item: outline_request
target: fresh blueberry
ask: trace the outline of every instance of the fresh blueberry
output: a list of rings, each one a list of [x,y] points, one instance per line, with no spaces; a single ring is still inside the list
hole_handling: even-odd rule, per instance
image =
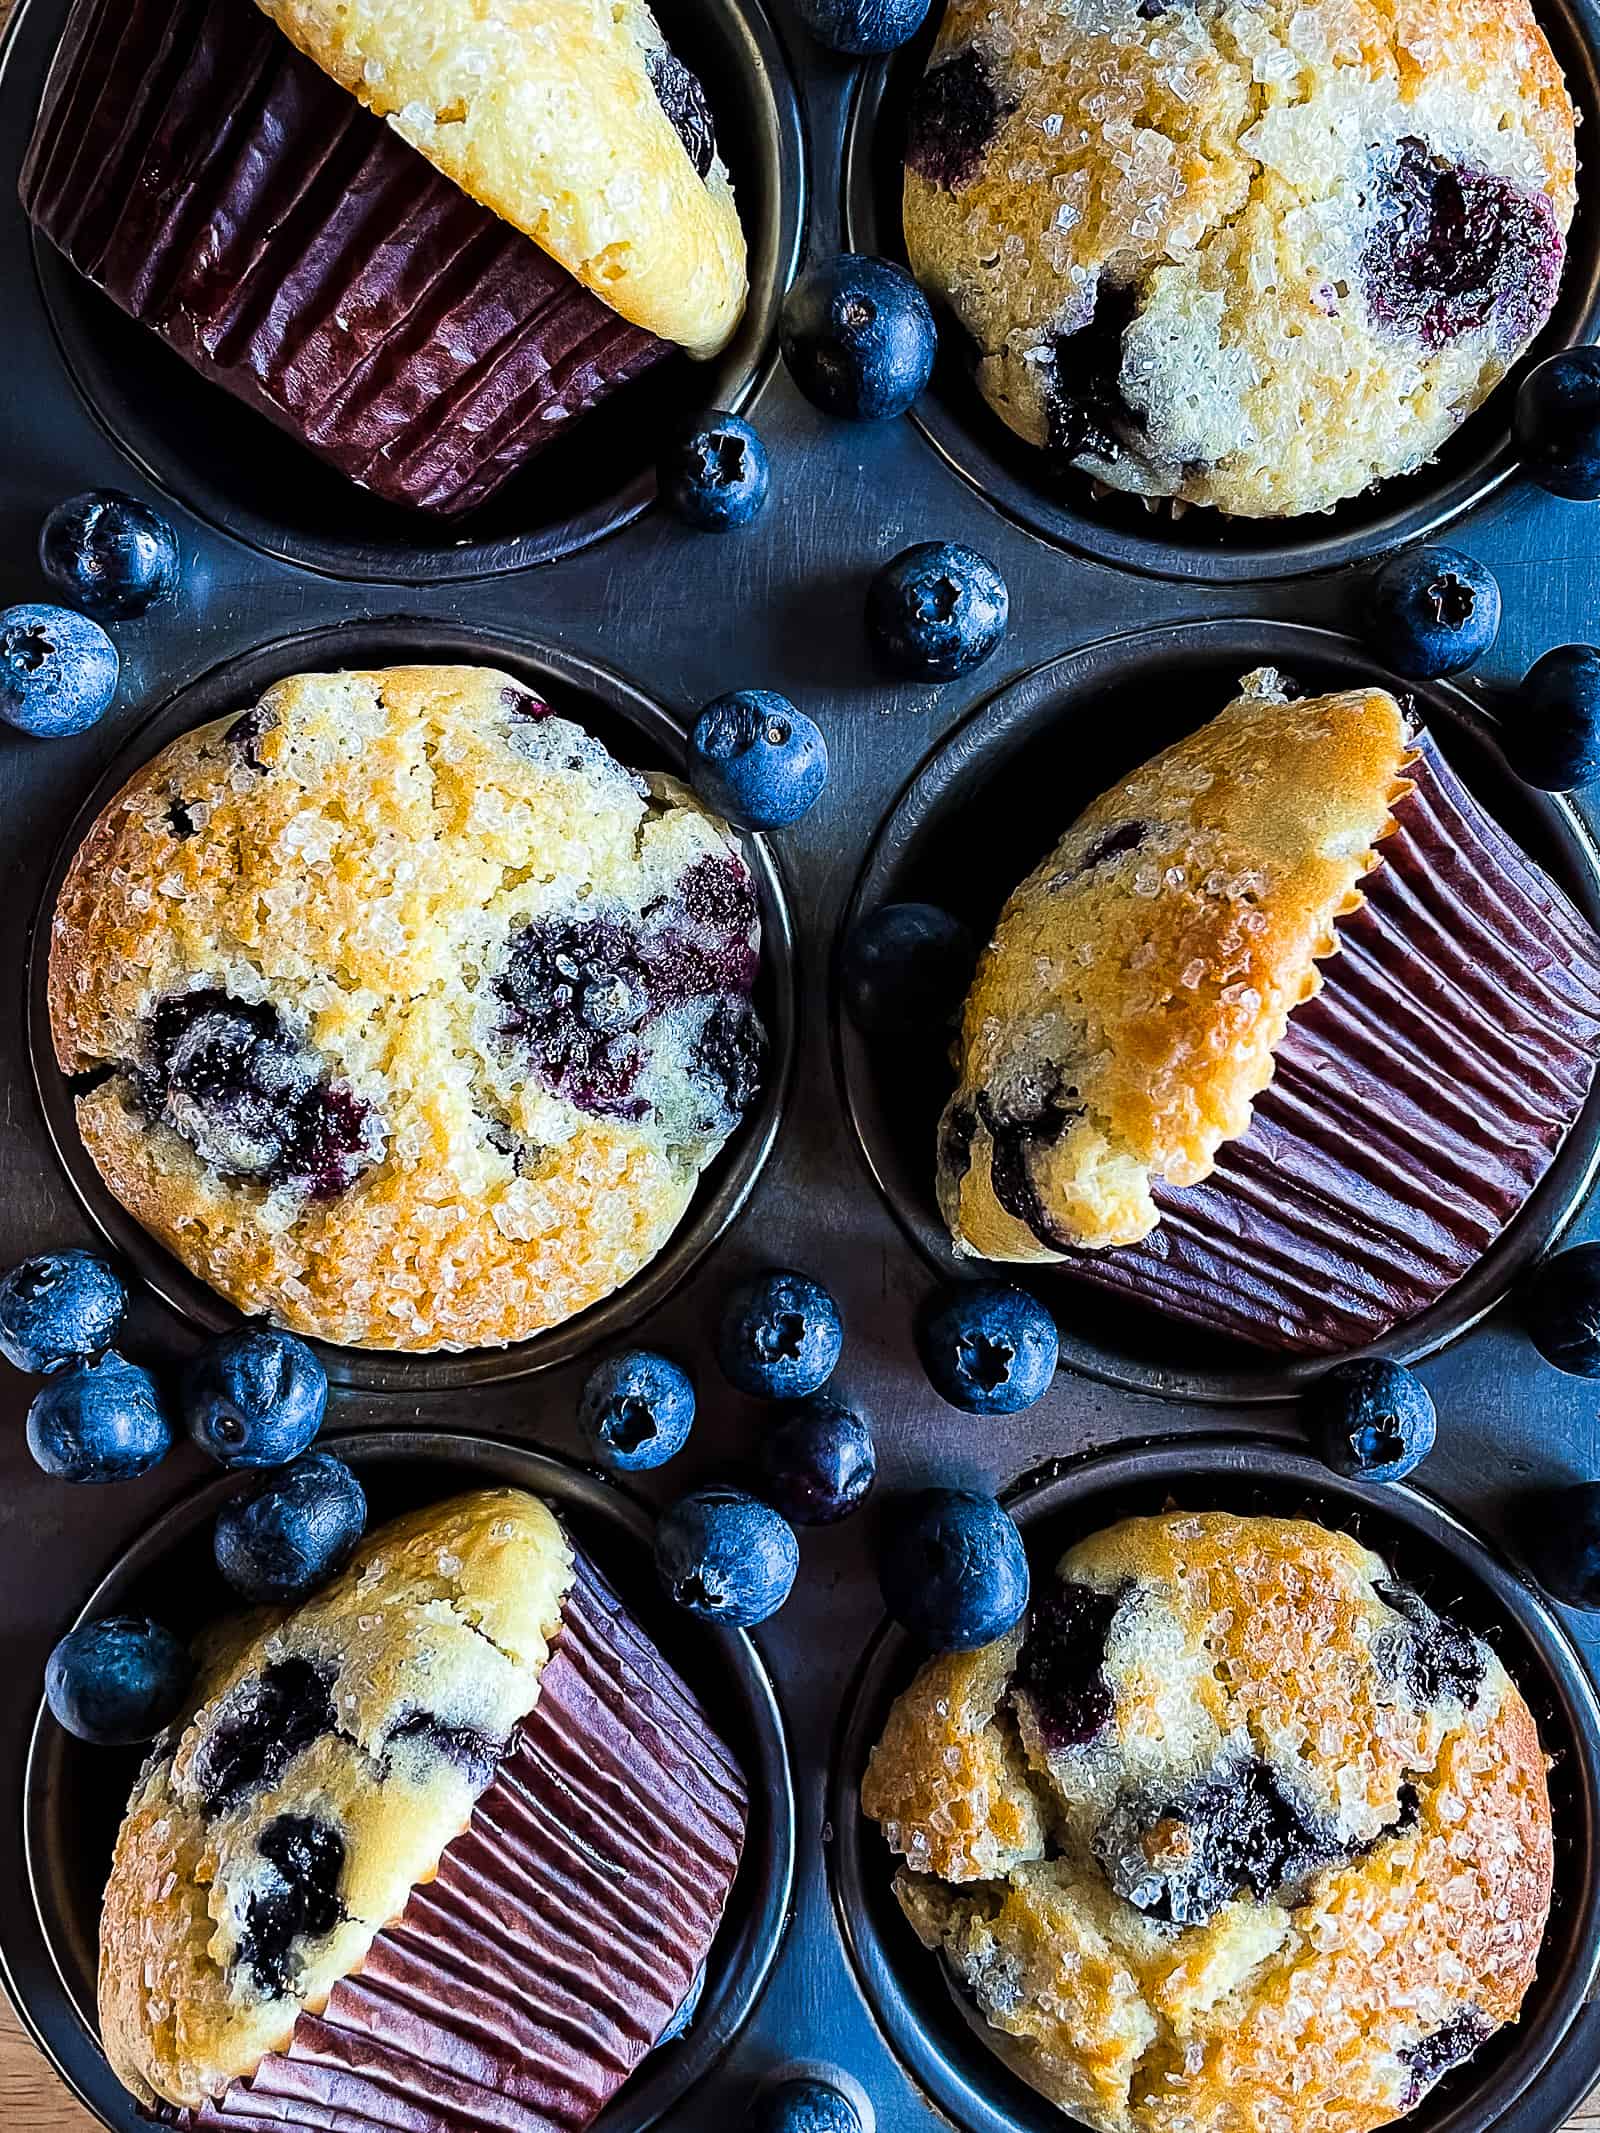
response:
[[[1410,1474],[1432,1450],[1436,1434],[1436,1412],[1433,1400],[1420,1379],[1410,1369],[1387,1359],[1377,1358],[1340,1363],[1317,1379],[1302,1398],[1302,1422],[1321,1459],[1338,1474],[1381,1484],[1397,1481]]]
[[[870,585],[866,607],[867,631],[878,654],[895,671],[924,680],[945,680],[964,674],[987,660],[1005,636],[1010,602],[1005,581],[993,564],[976,552],[957,543],[929,542],[907,548],[878,571]]]
[[[101,1352],[116,1338],[128,1301],[122,1280],[104,1260],[85,1250],[74,1248],[25,1260],[0,1279],[0,1354],[18,1370],[50,1375],[68,1363]]]
[[[1533,370],[1521,385],[1516,402],[1514,428],[1516,445],[1531,479],[1557,496],[1577,501],[1600,501],[1600,348],[1579,348],[1556,353]]]
[[[844,1404],[825,1394],[816,1394],[780,1415],[760,1446],[761,1492],[795,1525],[831,1524],[857,1509],[876,1479],[876,1455],[871,1433],[862,1419]]]
[[[758,2094],[743,2123],[742,2133],[862,2133],[862,2120],[853,2102],[837,2087],[816,2078],[803,2076],[777,2081]]]
[[[756,830],[778,829],[796,823],[818,799],[828,779],[828,753],[822,733],[813,721],[779,693],[755,689],[735,691],[713,700],[704,707],[690,735],[688,758],[689,782],[702,800],[716,812],[739,826]]]
[[[1435,678],[1460,672],[1486,654],[1497,637],[1501,616],[1501,597],[1497,581],[1484,564],[1456,549],[1440,546],[1416,549],[1389,559],[1370,583],[1367,605],[1367,634],[1371,642],[1399,671],[1416,678]]]
[[[246,1326],[212,1341],[189,1360],[180,1382],[180,1414],[189,1433],[202,1450],[227,1467],[272,1467],[293,1460],[308,1448],[321,1426],[327,1403],[328,1381],[324,1367],[307,1344],[290,1333],[266,1326]]]
[[[105,1484],[136,1478],[156,1466],[171,1447],[174,1435],[153,1377],[110,1350],[96,1360],[78,1362],[53,1377],[36,1396],[28,1412],[26,1431],[30,1452],[42,1471],[72,1483]]]
[[[1009,1632],[1024,1615],[1029,1597],[1029,1569],[1020,1534],[1012,1518],[993,1497],[960,1490],[934,1489],[896,1499],[886,1510],[878,1575],[886,1610],[913,1637],[930,1651],[975,1649]]]
[[[120,1746],[146,1742],[165,1729],[178,1714],[195,1671],[189,1652],[167,1629],[146,1618],[118,1614],[79,1626],[57,1642],[46,1663],[45,1690],[48,1706],[60,1725],[75,1737],[95,1745]]]
[[[978,946],[969,928],[939,907],[924,903],[885,904],[857,923],[845,941],[839,977],[843,1001],[853,1021],[867,1035],[894,1035],[935,1030],[953,1022],[970,987]]]
[[[55,506],[44,521],[39,538],[39,559],[43,573],[57,592],[91,614],[110,617],[136,617],[156,602],[173,597],[178,585],[179,553],[175,534],[167,522],[141,500],[117,490],[103,489],[80,493]]]
[[[215,1528],[214,1549],[218,1568],[230,1586],[252,1604],[294,1601],[327,1581],[343,1567],[366,1529],[367,1506],[364,1492],[352,1471],[331,1454],[312,1451],[266,1476],[222,1509]]]
[[[783,1605],[794,1583],[798,1565],[798,1544],[791,1526],[769,1506],[737,1489],[715,1485],[687,1494],[667,1509],[657,1527],[654,1558],[661,1583],[674,1602],[699,1618],[730,1628],[745,1628],[764,1621]]]
[[[771,467],[763,441],[751,424],[730,413],[714,410],[702,422],[681,431],[669,444],[658,466],[658,485],[663,498],[680,518],[700,530],[717,532],[744,526],[754,520],[768,500]]]
[[[809,32],[828,49],[850,56],[873,56],[885,54],[902,46],[918,31],[928,12],[929,0],[798,0],[798,11]]]
[[[956,1283],[936,1293],[918,1317],[916,1335],[919,1356],[935,1392],[949,1404],[968,1413],[989,1415],[1012,1414],[1034,1404],[1051,1385],[1059,1357],[1058,1333],[1049,1311],[1028,1292],[1006,1282]]]
[[[909,272],[890,261],[847,252],[813,267],[793,284],[784,302],[780,320],[780,346],[784,360],[801,392],[825,413],[851,420],[884,420],[903,414],[925,389],[932,372],[936,350],[936,329],[929,304]]]
[[[118,682],[119,659],[115,646],[99,624],[66,608],[33,602],[0,611],[0,720],[36,738],[62,738],[94,727],[112,703]]]
[[[773,1269],[738,1284],[726,1302],[717,1329],[716,1354],[723,1373],[738,1391],[760,1398],[787,1401],[803,1400],[821,1387],[834,1370],[842,1350],[843,1326],[836,1305],[826,1290],[800,1273]]]
[[[1569,792],[1600,778],[1600,649],[1585,645],[1570,645],[1550,651],[1530,669],[1503,724],[1502,740],[1513,767],[1526,782],[1546,791]]]
[[[641,1349],[624,1352],[605,1359],[590,1372],[581,1389],[578,1405],[578,1425],[590,1453],[605,1467],[623,1474],[660,1467],[684,1448],[694,1419],[696,1403],[693,1382],[679,1366],[660,1354]]]
[[[656,2050],[677,2041],[687,2033],[692,2024],[702,1999],[706,1983],[706,1965],[702,1962],[685,1996],[656,2042]]]
[[[1541,1262],[1527,1278],[1522,1297],[1524,1321],[1533,1343],[1545,1359],[1569,1374],[1600,1379],[1600,1243],[1589,1243],[1567,1249]]]
[[[1590,1611],[1600,1611],[1600,1482],[1582,1482],[1537,1492],[1519,1508],[1515,1521],[1523,1552],[1535,1577],[1553,1597],[1567,1605]]]

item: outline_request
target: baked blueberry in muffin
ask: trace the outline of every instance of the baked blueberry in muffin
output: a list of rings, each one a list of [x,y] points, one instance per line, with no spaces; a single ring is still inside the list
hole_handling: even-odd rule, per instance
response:
[[[101,815],[75,858],[58,902],[51,947],[51,1025],[63,1071],[91,1077],[77,1103],[83,1141],[117,1198],[191,1268],[243,1309],[332,1341],[409,1351],[508,1343],[563,1320],[618,1287],[657,1254],[760,1086],[765,1038],[750,999],[760,960],[754,881],[734,835],[670,778],[634,775],[581,728],[495,669],[450,666],[291,677],[244,712],[182,737],[145,766]]]
[[[1552,1829],[1545,1760],[1528,1706],[1489,1646],[1394,1579],[1384,1561],[1348,1537],[1304,1521],[1176,1512],[1124,1522],[1069,1549],[1023,1626],[994,1645],[930,1660],[895,1704],[862,1783],[862,1806],[903,1861],[894,1892],[921,1940],[938,1953],[980,2034],[1021,2077],[1098,2133],[1217,2133],[1246,2122],[1361,2133],[1399,2116],[1518,2011],[1534,1975],[1552,1892]]]
[[[983,396],[1024,440],[1114,488],[1260,518],[1320,511],[1431,458],[1534,340],[1554,304],[1575,202],[1575,117],[1558,66],[1526,0],[1185,0],[1177,6],[1141,0],[953,0],[908,115],[903,219],[914,271],[971,338]]]

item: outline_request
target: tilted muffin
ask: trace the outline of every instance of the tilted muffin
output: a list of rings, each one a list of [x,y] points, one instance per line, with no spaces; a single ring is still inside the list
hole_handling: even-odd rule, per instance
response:
[[[1526,0],[1051,0],[952,0],[908,118],[903,219],[913,269],[973,338],[982,394],[1020,437],[1120,489],[1262,518],[1320,511],[1431,458],[1530,344],[1553,308],[1575,204],[1575,116],[1561,73]]]
[[[895,1705],[862,1785],[862,1805],[906,1863],[894,1887],[923,1943],[939,1951],[987,2041],[1025,2081],[1101,2133],[1219,2133],[1269,2123],[1308,2133],[1364,2133],[1413,2107],[1441,2075],[1517,2014],[1534,1974],[1552,1890],[1552,1834],[1545,1761],[1529,1708],[1490,1647],[1394,1580],[1380,1558],[1347,1537],[1304,1521],[1175,1512],[1127,1521],[1070,1548],[1023,1628],[995,1647],[931,1659]]]
[[[742,1779],[699,1708],[535,1497],[496,1488],[413,1513],[369,1535],[336,1582],[296,1609],[222,1625],[203,1641],[192,1703],[145,1764],[119,1834],[102,1912],[99,1995],[102,2042],[118,2079],[169,2123],[325,2125],[387,2118],[399,2093],[412,2133],[492,2120],[510,2132],[584,2127],[666,2027],[705,1959],[737,1867],[746,1816]]]
[[[734,835],[670,778],[637,776],[509,676],[486,667],[420,667],[290,677],[248,711],[183,736],[145,765],[96,821],[72,863],[53,918],[50,1023],[64,1073],[102,1075],[77,1101],[83,1141],[114,1194],[179,1257],[241,1308],[336,1342],[412,1351],[508,1343],[565,1320],[628,1280],[660,1251],[758,1087],[764,1039],[749,998],[760,960],[754,882]]]

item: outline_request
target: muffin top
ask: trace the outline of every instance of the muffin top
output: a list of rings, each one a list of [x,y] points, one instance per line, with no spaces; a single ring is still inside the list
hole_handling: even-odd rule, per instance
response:
[[[85,837],[59,897],[51,947],[49,1011],[62,1070],[96,1077],[77,1103],[84,1143],[118,1199],[195,1271],[243,1309],[338,1342],[417,1351],[508,1342],[559,1322],[616,1288],[654,1257],[688,1206],[700,1170],[733,1130],[758,1085],[764,1039],[748,998],[759,963],[755,887],[735,837],[669,778],[634,776],[583,730],[493,668],[443,667],[299,676],[277,684],[249,711],[182,736],[140,770]]]
[[[1160,1221],[1151,1182],[1193,1185],[1211,1173],[1220,1145],[1245,1133],[1292,1010],[1320,987],[1316,960],[1336,950],[1335,921],[1360,906],[1359,883],[1405,791],[1406,728],[1397,702],[1379,689],[1290,701],[1274,670],[1261,669],[1218,717],[1152,759],[1093,803],[1008,901],[966,1001],[956,1053],[958,1084],[939,1125],[936,1174],[940,1206],[957,1248],[993,1260],[1051,1260],[1073,1247],[1105,1248],[1139,1241]]]
[[[292,42],[476,200],[522,231],[623,317],[699,357],[715,354],[731,339],[742,315],[747,287],[745,242],[702,85],[671,52],[644,0],[279,0],[259,3]]]
[[[402,1518],[368,1536],[338,1579],[298,1608],[226,1623],[204,1641],[189,1710],[157,1745],[139,1778],[117,1841],[102,1911],[99,1995],[102,2040],[113,2071],[139,2099],[195,2106],[287,2044],[300,2010],[318,2011],[467,1823],[517,1724],[532,1708],[573,1573],[572,1553],[553,1515],[533,1496],[502,1488],[471,1494]]]
[[[988,2042],[1034,2087],[1102,2133],[1201,2133],[1267,2123],[1308,2133],[1362,2133],[1403,2113],[1518,2009],[1532,1980],[1552,1891],[1552,1835],[1545,1761],[1530,1711],[1494,1653],[1469,1630],[1440,1616],[1355,1540],[1305,1521],[1174,1512],[1124,1522],[1069,1549],[1022,1630],[981,1651],[933,1658],[895,1704],[862,1786],[862,1805],[905,1861],[895,1889],[911,1925],[943,1958]]]
[[[904,213],[912,267],[976,341],[982,393],[1018,434],[1118,488],[1267,517],[1319,511],[1430,458],[1531,343],[1553,306],[1575,202],[1575,116],[1556,61],[1525,0],[952,0],[908,120]]]

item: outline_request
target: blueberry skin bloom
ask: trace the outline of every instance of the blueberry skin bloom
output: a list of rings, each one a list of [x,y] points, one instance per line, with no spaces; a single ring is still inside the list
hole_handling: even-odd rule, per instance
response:
[[[975,551],[955,543],[931,542],[909,547],[884,566],[871,581],[866,604],[867,631],[877,653],[893,670],[918,679],[946,680],[971,671],[990,657],[1003,639],[1008,623],[1009,597],[1004,578],[990,561]]]
[[[875,1449],[868,1425],[842,1402],[819,1393],[781,1415],[760,1447],[761,1492],[784,1516],[797,1525],[832,1524],[853,1512],[870,1492],[878,1472]]]
[[[137,1478],[156,1466],[173,1444],[173,1431],[151,1374],[111,1350],[96,1360],[77,1363],[51,1378],[35,1398],[28,1412],[26,1429],[29,1450],[42,1471],[71,1483],[100,1485]]]
[[[85,1250],[73,1248],[24,1260],[0,1279],[0,1355],[20,1370],[45,1376],[109,1347],[120,1329],[128,1300],[123,1281],[103,1258]]]
[[[325,1369],[309,1345],[292,1334],[267,1326],[246,1326],[209,1343],[186,1364],[180,1384],[179,1404],[182,1421],[198,1446],[227,1468],[283,1465],[305,1451],[317,1435],[325,1414],[329,1386]]]
[[[214,1548],[218,1569],[231,1587],[252,1603],[278,1603],[302,1598],[335,1575],[349,1558],[365,1530],[367,1509],[364,1491],[349,1468],[329,1453],[311,1452],[264,1477],[254,1487],[223,1508],[216,1522]]]
[[[936,328],[928,301],[909,273],[894,263],[867,255],[844,253],[811,268],[789,290],[780,316],[780,348],[786,365],[800,391],[825,413],[845,419],[869,421],[891,419],[905,412],[921,394],[931,377],[937,346]]]
[[[860,2116],[850,2098],[831,2084],[807,2076],[776,2082],[757,2097],[744,2122],[742,2133],[863,2133]]]
[[[664,1356],[641,1348],[606,1358],[589,1373],[580,1392],[577,1415],[579,1428],[589,1452],[600,1464],[620,1474],[646,1471],[663,1465],[684,1448],[694,1419],[696,1403],[693,1383],[681,1368]]]
[[[846,939],[840,963],[841,997],[851,1020],[868,1036],[893,1035],[938,1029],[954,1022],[970,986],[977,957],[977,942],[969,927],[940,908],[925,902],[885,904],[858,922]]]
[[[74,1629],[56,1644],[45,1665],[45,1694],[50,1711],[67,1732],[93,1745],[120,1746],[149,1741],[177,1717],[195,1669],[188,1650],[164,1627],[146,1618],[122,1615],[102,1618]]]
[[[792,825],[810,809],[826,786],[829,760],[824,736],[814,722],[779,693],[762,690],[739,690],[715,699],[704,707],[690,735],[687,766],[690,785],[710,809],[740,827],[766,831]]]
[[[887,1612],[928,1651],[971,1650],[991,1642],[1015,1626],[1027,1607],[1030,1579],[1026,1555],[1016,1523],[993,1497],[960,1490],[935,1489],[897,1499],[886,1508],[879,1565],[880,1587]]]
[[[38,603],[13,606],[0,613],[0,720],[36,738],[62,738],[88,730],[105,714],[116,692],[120,662],[115,646],[98,623],[62,607]]]
[[[1402,674],[1421,679],[1438,678],[1461,671],[1482,657],[1495,643],[1501,619],[1501,594],[1496,579],[1484,564],[1458,550],[1440,546],[1423,548],[1395,556],[1380,569],[1368,588],[1367,635],[1372,643]]]
[[[1517,1519],[1519,1541],[1531,1572],[1551,1595],[1569,1607],[1600,1612],[1600,1483],[1590,1481],[1540,1491],[1522,1506]]]
[[[919,1356],[934,1391],[950,1405],[971,1414],[1007,1415],[1033,1405],[1050,1386],[1059,1360],[1059,1336],[1050,1312],[1027,1291],[1005,1282],[957,1283],[937,1292],[919,1314],[915,1331]]]
[[[1514,438],[1529,477],[1549,492],[1569,500],[1600,501],[1600,350],[1582,347],[1555,354],[1534,369],[1519,388],[1514,417]]]
[[[1527,783],[1546,791],[1568,792],[1600,779],[1600,649],[1586,645],[1570,645],[1547,652],[1528,672],[1502,728],[1502,742],[1514,769]]]
[[[1302,1421],[1320,1457],[1335,1473],[1379,1484],[1397,1481],[1414,1471],[1432,1448],[1436,1437],[1436,1413],[1433,1400],[1421,1380],[1407,1368],[1388,1359],[1378,1358],[1339,1364],[1319,1378],[1302,1398]]]
[[[1534,1345],[1546,1360],[1571,1375],[1600,1379],[1600,1243],[1588,1243],[1560,1252],[1536,1266],[1527,1279],[1522,1298],[1524,1322]]]
[[[824,1288],[799,1273],[771,1269],[736,1286],[725,1304],[716,1333],[716,1360],[733,1387],[753,1397],[785,1401],[803,1400],[819,1389],[835,1369],[843,1346],[843,1326],[835,1302]]]
[[[736,415],[713,410],[703,422],[683,430],[668,446],[657,467],[660,493],[678,517],[701,531],[720,532],[748,525],[763,509],[770,491],[770,464],[766,449],[756,429]]]
[[[930,0],[797,0],[797,10],[810,33],[828,49],[850,56],[877,56],[898,48],[916,34],[927,14]]]
[[[791,1591],[798,1568],[798,1544],[792,1528],[775,1510],[744,1492],[726,1487],[709,1487],[688,1494],[669,1507],[658,1524],[655,1545],[656,1568],[663,1587],[676,1604],[702,1620],[730,1628],[747,1628],[766,1620],[782,1606]]]
[[[39,539],[39,561],[45,577],[61,595],[94,616],[133,617],[176,593],[179,576],[179,550],[173,529],[159,514],[135,497],[111,488],[80,493],[55,506],[44,520]]]

